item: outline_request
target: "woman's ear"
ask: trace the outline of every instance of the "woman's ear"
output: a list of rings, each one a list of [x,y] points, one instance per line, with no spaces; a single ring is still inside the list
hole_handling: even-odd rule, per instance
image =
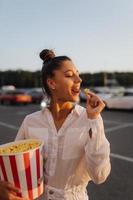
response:
[[[55,90],[55,88],[56,84],[54,80],[50,78],[47,79],[47,84],[49,88],[49,89],[54,90]]]

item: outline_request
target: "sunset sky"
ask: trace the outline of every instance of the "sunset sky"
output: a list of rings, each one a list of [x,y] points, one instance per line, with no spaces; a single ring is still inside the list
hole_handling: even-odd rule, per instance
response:
[[[32,70],[30,71],[40,70],[42,63],[38,56],[40,51],[45,48],[49,48],[55,50],[57,56],[60,55],[66,55],[70,57],[76,65],[80,72],[118,71],[133,71],[133,0],[92,0],[94,1],[86,0],[18,0],[0,0],[0,70],[16,69]]]

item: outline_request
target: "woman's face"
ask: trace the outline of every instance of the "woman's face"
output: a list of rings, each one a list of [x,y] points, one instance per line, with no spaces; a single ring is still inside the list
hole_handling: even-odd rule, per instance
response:
[[[54,90],[52,90],[52,97],[57,99],[57,101],[65,102],[68,101],[75,102],[79,101],[80,85],[82,80],[80,79],[78,70],[76,68],[72,61],[64,61],[63,63],[62,61],[62,66],[57,70],[54,71],[54,78],[53,76],[52,80],[54,84]]]

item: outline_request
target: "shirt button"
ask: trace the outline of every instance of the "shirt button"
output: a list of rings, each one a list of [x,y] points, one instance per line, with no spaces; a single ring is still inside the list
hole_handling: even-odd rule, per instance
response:
[[[55,192],[51,190],[50,189],[49,194],[53,194]]]

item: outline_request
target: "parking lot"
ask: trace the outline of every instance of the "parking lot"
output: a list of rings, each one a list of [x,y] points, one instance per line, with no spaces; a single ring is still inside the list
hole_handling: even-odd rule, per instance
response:
[[[104,122],[106,135],[111,145],[111,160],[112,168],[111,173],[109,177],[105,183],[100,185],[94,185],[93,183],[89,183],[88,188],[89,195],[91,200],[133,200],[133,141],[133,112],[127,111],[113,111],[105,110],[102,114]],[[40,109],[40,105],[12,106],[6,106],[0,105],[0,144],[3,144],[12,141],[15,137],[18,129],[22,121],[27,114],[31,113]]]

